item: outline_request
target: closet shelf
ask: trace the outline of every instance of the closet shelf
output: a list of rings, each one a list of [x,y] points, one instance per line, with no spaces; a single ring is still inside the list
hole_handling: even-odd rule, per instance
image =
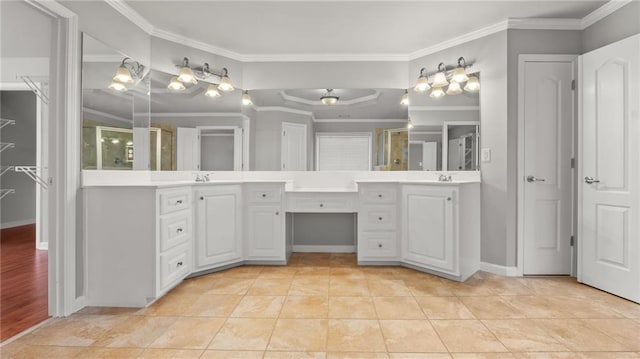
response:
[[[34,166],[14,166],[14,171],[16,172],[20,172],[25,174],[42,187],[42,188],[47,189],[49,185],[47,181],[40,177],[37,173],[38,168]]]
[[[13,189],[0,189],[0,199],[1,199],[6,196],[6,195],[15,193],[15,190]]]
[[[8,143],[0,142],[0,153],[4,151],[5,149],[10,148],[14,148],[15,146],[15,144],[13,143]]]
[[[3,128],[8,125],[15,125],[15,120],[5,119],[0,119],[0,129]]]
[[[1,176],[8,171],[13,170],[14,166],[0,166],[0,176]]]

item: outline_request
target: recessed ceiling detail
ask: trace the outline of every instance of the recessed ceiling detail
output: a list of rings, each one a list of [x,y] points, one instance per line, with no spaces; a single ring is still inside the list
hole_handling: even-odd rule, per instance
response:
[[[331,106],[344,106],[346,107],[367,102],[376,103],[381,93],[379,90],[355,89],[343,90],[333,89],[331,90],[341,99]],[[326,90],[282,90],[279,94],[285,102],[291,102],[311,106],[326,106],[320,99],[320,98]]]

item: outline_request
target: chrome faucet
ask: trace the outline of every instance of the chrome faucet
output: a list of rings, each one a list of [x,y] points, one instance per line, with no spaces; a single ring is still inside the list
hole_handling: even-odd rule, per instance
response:
[[[195,182],[210,182],[211,178],[209,177],[214,173],[199,174],[201,173],[196,173],[195,172],[196,176]]]
[[[440,174],[438,180],[438,181],[443,182],[452,182],[452,178],[451,175]]]

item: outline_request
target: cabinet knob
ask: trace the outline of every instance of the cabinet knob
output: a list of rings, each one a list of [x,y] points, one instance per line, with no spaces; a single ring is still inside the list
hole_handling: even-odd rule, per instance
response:
[[[378,247],[381,248],[384,246],[382,244],[378,244]]]
[[[274,213],[277,215],[279,215],[279,212]]]
[[[177,199],[176,204],[181,204],[184,202],[182,200],[178,200]]]
[[[382,198],[382,194],[378,194],[378,198]]]
[[[447,201],[451,201],[453,199],[451,197],[447,197]]]
[[[266,194],[264,194],[260,195],[264,198],[266,197]]]
[[[200,200],[204,200],[204,197],[202,196],[201,195]]]
[[[381,221],[382,221],[383,218],[382,217],[378,217],[378,220]]]
[[[183,264],[183,262],[181,261],[179,262],[177,262],[176,267],[181,267]]]
[[[324,205],[322,203],[318,206],[323,207],[324,207]]]
[[[182,228],[177,228],[177,232],[179,233],[184,231],[183,230]]]

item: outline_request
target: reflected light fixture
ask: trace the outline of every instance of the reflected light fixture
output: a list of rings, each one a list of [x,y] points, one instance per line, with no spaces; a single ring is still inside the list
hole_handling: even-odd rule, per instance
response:
[[[333,91],[333,89],[327,89],[327,91],[324,95],[320,97],[321,102],[325,105],[329,105],[327,106],[334,105],[339,100],[339,96],[336,95]]]
[[[222,71],[220,82],[218,86],[218,89],[225,92],[231,92],[235,90],[235,89],[229,77],[228,76],[228,72],[227,68],[223,68]]]
[[[468,80],[468,77],[466,71],[466,62],[463,56],[458,59],[458,65],[454,70],[452,76],[452,81],[454,81],[458,83],[460,83],[464,82]]]
[[[414,127],[414,126],[410,118],[408,118],[407,127],[409,129],[415,128]]]
[[[474,92],[479,91],[480,87],[480,84],[478,78],[475,76],[470,76],[464,88],[465,91]]]
[[[117,91],[123,92],[129,90],[125,85],[134,83],[136,79],[140,79],[144,70],[144,66],[128,57],[125,57],[119,66],[116,70],[115,74],[108,88],[112,90]]]
[[[117,68],[115,76],[113,77],[113,81],[117,81],[123,83],[127,83],[129,84],[134,82],[134,80],[129,69],[125,66],[125,61],[129,58],[125,58],[122,62],[120,66]]]
[[[429,96],[432,98],[440,98],[444,96],[445,96],[445,92],[444,92],[442,87],[433,87],[431,91]]]
[[[448,85],[450,83],[447,81],[446,74],[446,68],[445,64],[441,62],[438,66],[438,72],[434,75],[434,79],[432,85],[430,85],[434,88],[441,88]]]
[[[216,84],[209,84],[206,91],[204,95],[208,97],[214,98],[219,97],[221,96],[220,92],[219,92]]]
[[[449,95],[458,95],[462,93],[463,93],[463,91],[459,83],[455,81],[451,81],[447,89],[446,94]]]
[[[430,89],[430,85],[428,83],[428,79],[426,75],[425,74],[426,68],[422,68],[420,71],[420,74],[416,82],[416,84],[414,88],[414,91],[419,92],[424,92]]]
[[[110,89],[115,91],[124,92],[128,91],[128,89],[125,84],[119,81],[114,78],[108,87],[108,89]]]
[[[243,92],[242,99],[242,103],[244,106],[248,106],[253,104],[251,97],[248,92],[248,90],[246,90]]]
[[[111,140],[111,143],[114,144],[118,144],[120,142],[119,139],[115,138]]]
[[[166,87],[170,90],[177,91],[181,91],[185,90],[185,87],[183,83],[179,81],[177,76],[172,76],[174,77],[171,77],[169,85]]]
[[[193,71],[189,66],[189,59],[186,57],[183,58],[183,63],[181,68],[179,71],[177,79],[181,82],[187,84],[187,83],[192,84],[197,84],[197,80]]]
[[[402,96],[400,103],[401,105],[408,106],[409,104],[409,97],[408,90],[405,90],[404,94]]]

